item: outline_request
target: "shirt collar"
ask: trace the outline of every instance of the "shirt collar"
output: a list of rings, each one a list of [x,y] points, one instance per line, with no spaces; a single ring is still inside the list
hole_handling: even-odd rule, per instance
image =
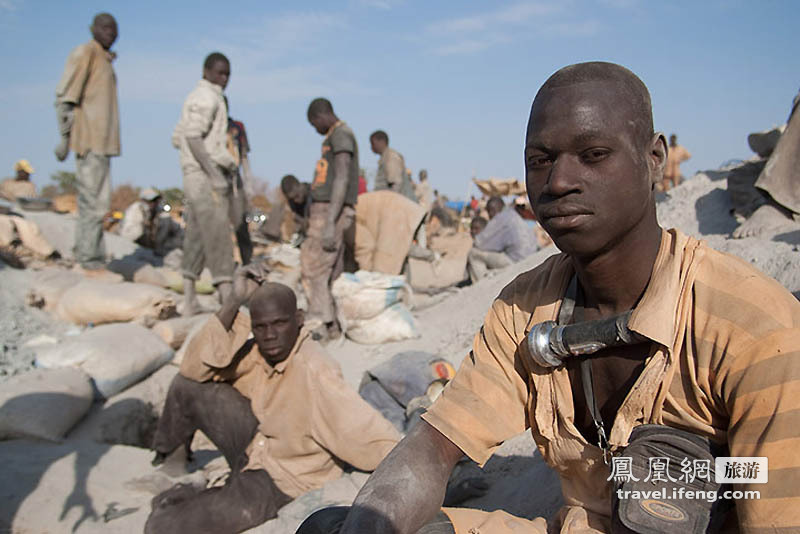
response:
[[[216,84],[212,83],[207,80],[201,78],[201,79],[197,85],[205,87],[210,89],[219,95],[222,95],[223,93],[222,87]]]
[[[652,269],[650,280],[641,299],[635,308],[629,323],[629,328],[662,345],[671,349],[675,342],[678,312],[686,294],[691,288],[691,274],[696,266],[695,252],[701,243],[676,229],[662,230],[662,237],[658,253]]]

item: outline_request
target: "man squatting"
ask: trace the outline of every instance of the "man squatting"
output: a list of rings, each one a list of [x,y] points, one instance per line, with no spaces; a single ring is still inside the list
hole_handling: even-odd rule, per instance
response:
[[[649,92],[640,79],[620,65],[596,62],[568,66],[554,73],[538,91],[531,108],[524,151],[527,193],[534,212],[561,252],[507,285],[492,305],[459,371],[417,426],[398,444],[370,477],[350,508],[325,509],[312,515],[297,532],[384,533],[607,533],[611,527],[612,485],[583,392],[579,357],[560,367],[539,367],[525,344],[528,327],[557,317],[569,282],[577,276],[575,314],[589,321],[634,309],[628,327],[645,338],[645,342],[600,350],[591,359],[594,393],[613,454],[626,445],[633,428],[646,422],[684,430],[727,447],[731,456],[768,456],[770,481],[764,485],[733,484],[733,490],[761,490],[760,500],[738,500],[722,531],[754,534],[800,531],[800,495],[796,489],[800,469],[800,374],[800,303],[784,287],[740,259],[716,251],[676,229],[662,230],[656,219],[654,187],[662,178],[668,150],[663,133],[654,133]],[[464,453],[482,466],[504,441],[529,428],[543,458],[560,476],[565,506],[551,518],[522,519],[504,512],[440,507],[449,473]]]

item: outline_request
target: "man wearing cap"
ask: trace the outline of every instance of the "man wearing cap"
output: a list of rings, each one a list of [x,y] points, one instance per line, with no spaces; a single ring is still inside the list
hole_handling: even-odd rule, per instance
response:
[[[75,259],[87,270],[101,269],[105,261],[102,220],[110,209],[111,193],[110,158],[120,154],[120,137],[116,79],[112,64],[116,54],[110,50],[118,35],[117,24],[113,16],[107,13],[96,14],[90,29],[94,39],[74,49],[68,57],[62,77],[56,90],[56,108],[61,141],[55,150],[58,161],[64,161],[70,149],[76,153],[78,204],[78,218],[76,226],[74,251]]]
[[[120,235],[144,247],[153,249],[157,255],[163,256],[171,250],[182,247],[183,233],[179,225],[166,213],[161,208],[161,194],[153,188],[147,188],[140,192],[140,199],[129,206],[125,211],[120,230]]]
[[[34,169],[27,160],[21,159],[15,163],[14,169],[17,176],[3,180],[0,184],[0,197],[13,201],[20,197],[36,197],[36,187],[30,180],[30,175],[34,173]]]

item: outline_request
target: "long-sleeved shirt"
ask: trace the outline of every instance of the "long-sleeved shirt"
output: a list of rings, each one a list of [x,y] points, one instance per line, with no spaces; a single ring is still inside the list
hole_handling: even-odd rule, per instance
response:
[[[250,460],[245,470],[265,469],[281,491],[294,498],[342,475],[341,461],[361,470],[372,471],[401,438],[396,429],[345,383],[339,366],[305,330],[301,332],[288,358],[273,367],[262,357],[255,342],[245,355],[236,356],[248,339],[251,331],[249,314],[240,312],[228,332],[214,315],[193,340],[181,365],[180,373],[191,380],[227,382],[251,401],[253,412],[259,422],[258,430],[247,451]]]
[[[62,77],[56,89],[56,105],[67,103],[74,105],[74,119],[70,134],[70,149],[78,155],[83,156],[90,151],[99,155],[116,156],[120,154],[120,132],[116,78],[112,65],[114,54],[104,48],[94,39],[75,48],[68,57]]]
[[[485,227],[474,239],[474,246],[479,250],[491,252],[504,252],[513,261],[520,261],[537,250],[535,235],[532,230],[512,207],[506,206],[502,211],[489,220]]]
[[[782,286],[742,260],[713,250],[676,230],[662,231],[662,238],[649,283],[630,320],[628,327],[651,341],[644,368],[619,409],[607,436],[614,453],[627,445],[632,428],[641,424],[659,424],[686,430],[729,447],[729,456],[766,456],[769,460],[768,484],[735,485],[733,490],[760,491],[760,499],[736,500],[737,529],[724,531],[757,534],[768,532],[800,532],[800,493],[796,487],[800,470],[800,437],[796,431],[800,417],[800,302]],[[596,534],[610,531],[612,483],[600,449],[583,437],[574,424],[574,406],[568,369],[540,367],[532,360],[525,341],[527,331],[536,323],[556,319],[573,270],[569,257],[562,253],[514,279],[492,304],[470,354],[444,392],[423,417],[478,463],[483,464],[505,440],[529,428],[544,459],[560,476],[565,505],[548,529],[542,518],[530,521],[499,512],[447,509],[457,532],[538,533],[550,532]]]
[[[238,163],[227,147],[228,116],[221,86],[212,83],[202,78],[189,94],[184,102],[179,121],[172,134],[172,145],[180,150],[180,163],[184,174],[198,171],[203,172],[200,164],[195,158],[188,145],[187,138],[202,138],[205,147],[212,161],[222,169],[232,173],[237,169]]]

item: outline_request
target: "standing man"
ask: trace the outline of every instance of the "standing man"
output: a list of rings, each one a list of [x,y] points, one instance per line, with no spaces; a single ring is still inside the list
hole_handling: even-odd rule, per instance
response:
[[[173,146],[180,150],[180,161],[184,177],[184,191],[187,207],[186,228],[182,266],[185,303],[184,315],[191,315],[200,311],[195,291],[195,282],[206,265],[211,272],[213,283],[217,289],[220,302],[224,302],[230,291],[234,265],[229,215],[232,196],[232,180],[238,164],[227,147],[228,115],[223,93],[230,77],[230,62],[222,53],[214,52],[205,59],[202,78],[185,100],[180,118],[172,137]]]
[[[403,156],[395,150],[389,147],[389,137],[383,130],[377,130],[370,135],[370,142],[373,153],[380,155],[373,191],[388,189],[401,194],[413,201],[417,201],[413,186],[407,173]]]
[[[432,191],[429,183],[427,170],[423,169],[419,171],[419,182],[416,184],[415,191],[417,202],[424,208],[426,212],[430,211],[432,204]]]
[[[234,228],[241,259],[242,265],[249,265],[253,252],[253,245],[250,236],[247,218],[247,213],[249,209],[249,201],[253,193],[253,178],[248,155],[250,150],[249,142],[243,122],[235,120],[228,116],[227,146],[238,166],[233,178],[234,184],[230,216]],[[225,101],[227,106],[228,102],[227,97]]]
[[[317,98],[310,103],[307,113],[308,120],[318,133],[323,136],[322,155],[317,163],[311,189],[311,199],[307,236],[301,247],[301,271],[302,281],[308,295],[310,317],[323,323],[315,332],[315,337],[322,339],[332,339],[341,336],[341,330],[336,317],[331,285],[343,270],[344,262],[345,234],[353,224],[358,193],[358,179],[359,169],[357,144],[353,130],[335,115],[331,102],[323,98]]]
[[[672,187],[677,187],[681,181],[682,177],[680,169],[680,164],[692,157],[686,148],[678,144],[676,134],[671,134],[669,140],[669,145],[667,161],[664,178],[662,182],[662,187],[665,192]]]
[[[77,262],[88,271],[103,269],[105,261],[102,222],[105,215],[111,208],[110,157],[120,155],[120,136],[116,78],[112,65],[116,54],[110,50],[118,35],[117,22],[108,12],[96,15],[90,28],[93,39],[75,48],[68,57],[62,77],[56,90],[56,109],[61,141],[55,150],[57,160],[64,161],[71,149],[76,154],[78,205],[78,217],[75,233],[74,255]]]

